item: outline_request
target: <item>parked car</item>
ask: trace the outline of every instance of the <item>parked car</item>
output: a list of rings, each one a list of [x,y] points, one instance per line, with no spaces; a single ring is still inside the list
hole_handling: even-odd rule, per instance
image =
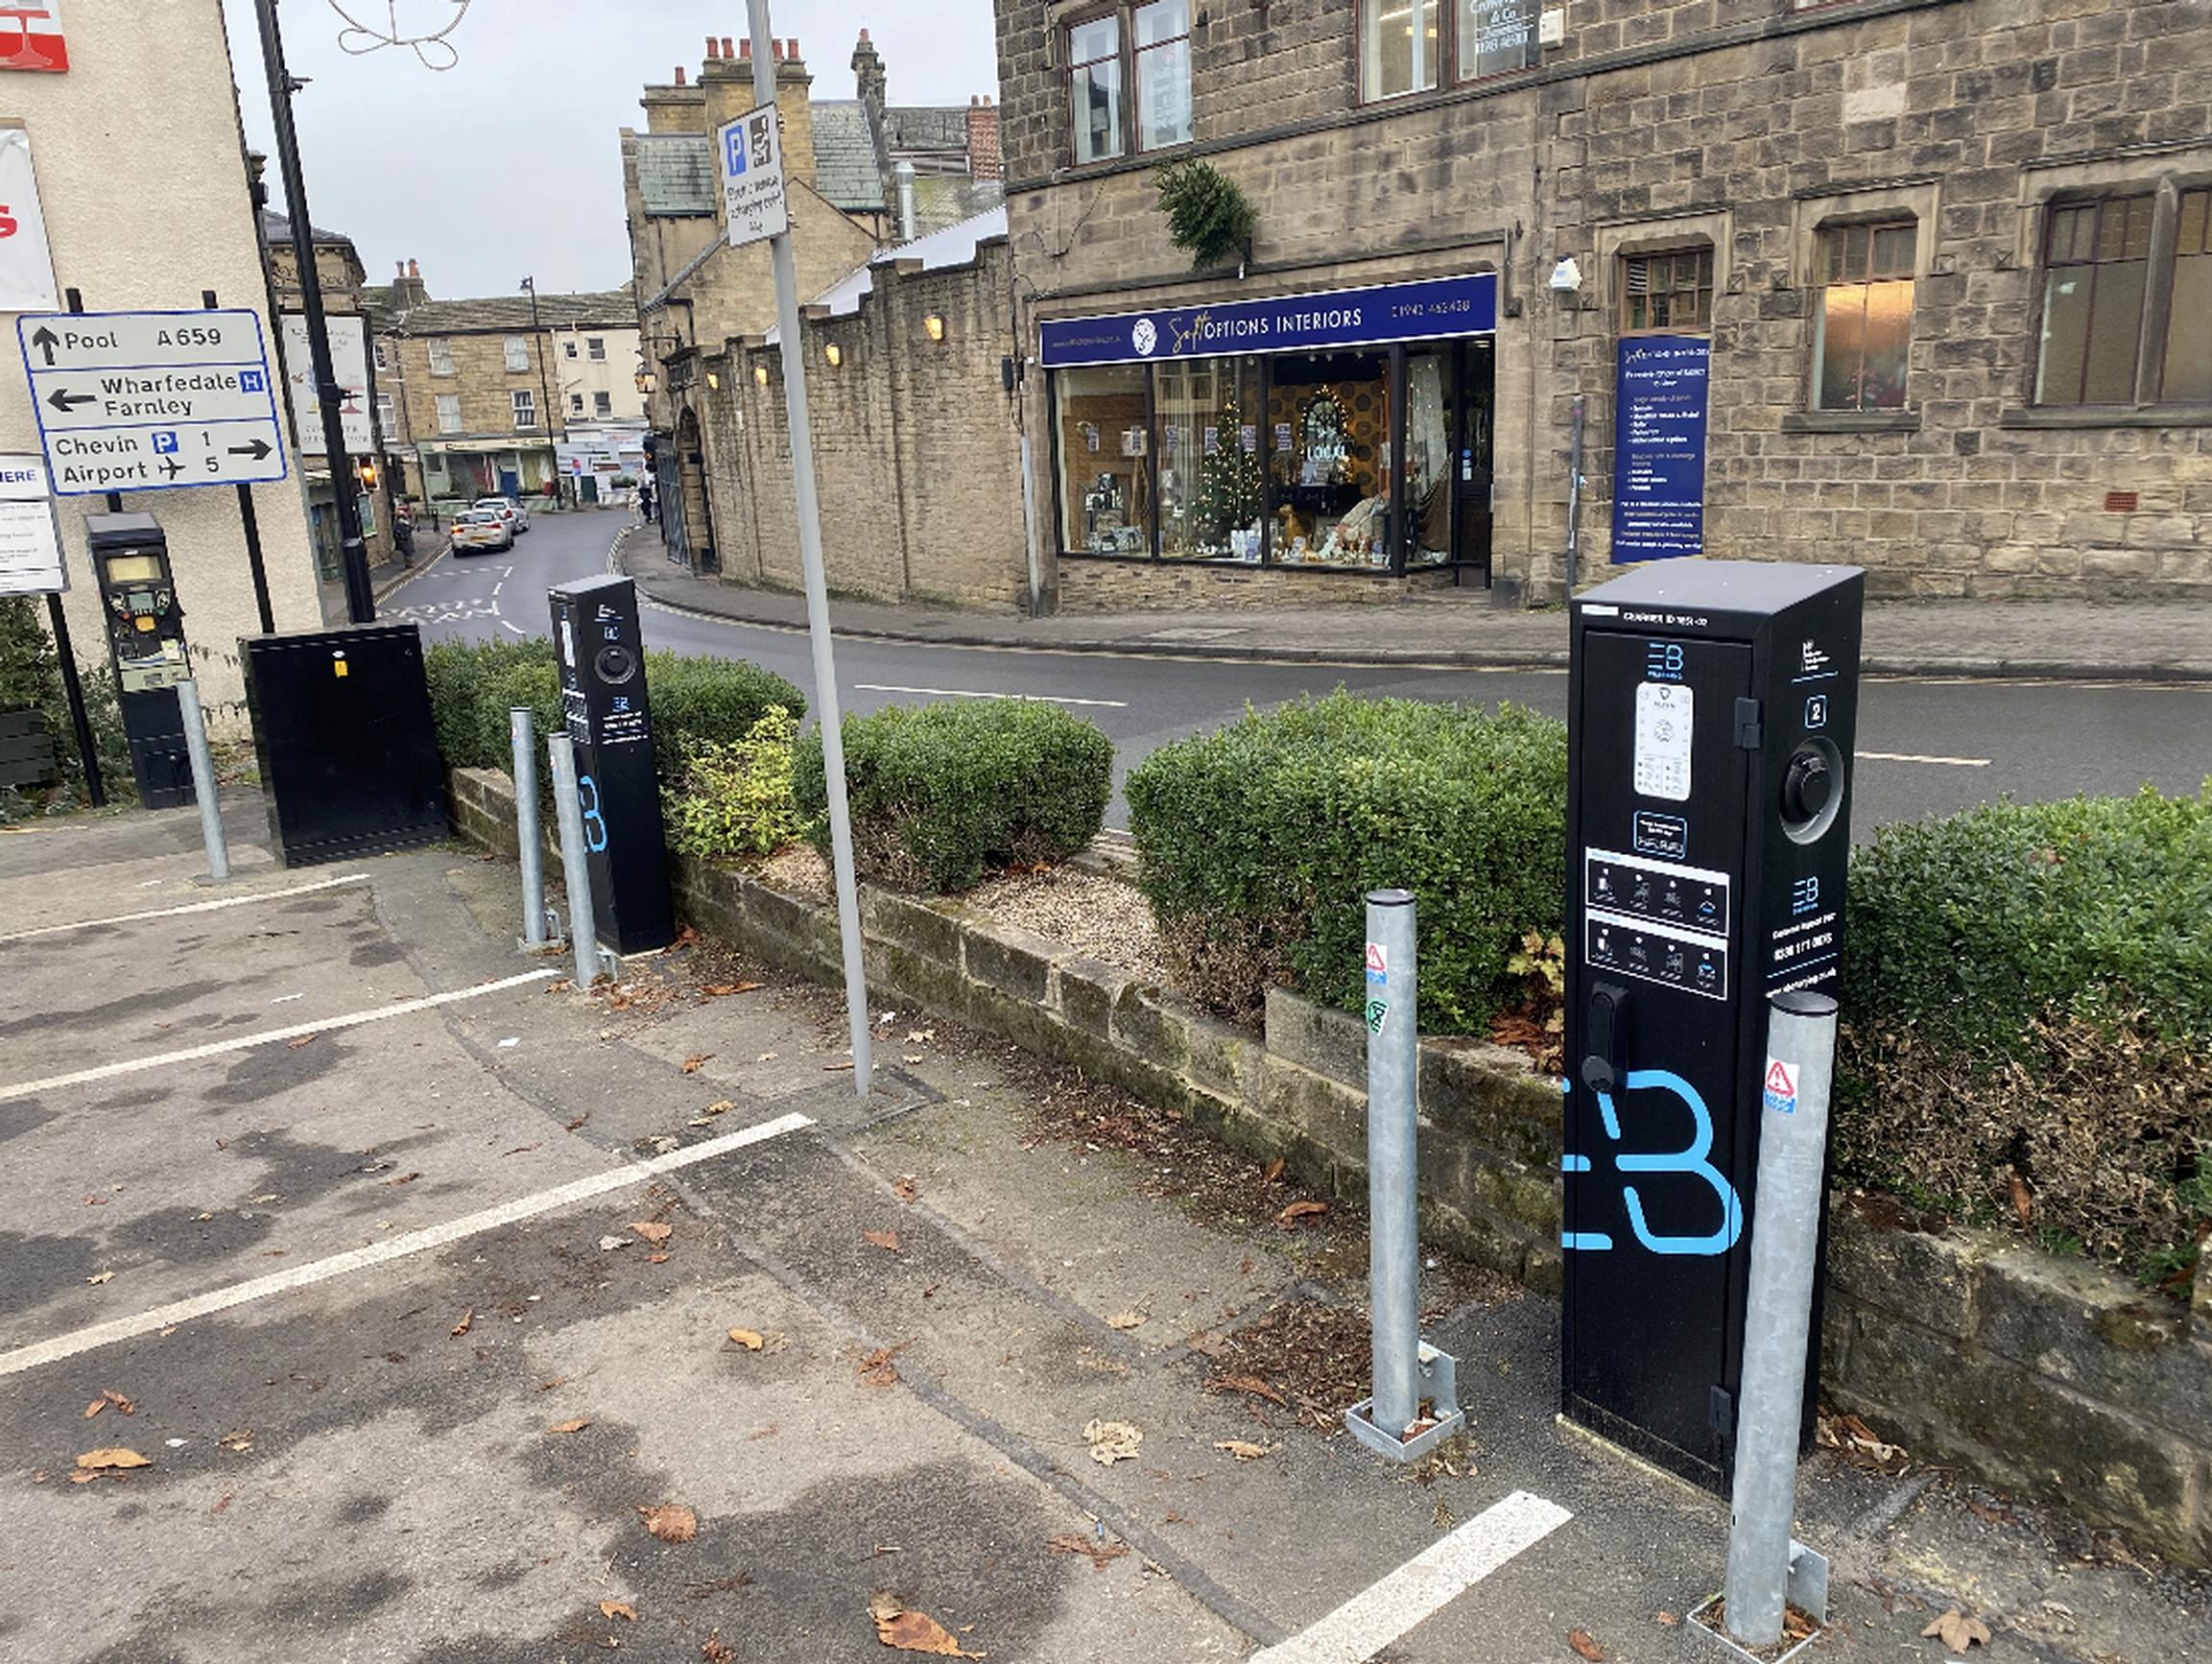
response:
[[[496,512],[489,510],[473,509],[456,517],[452,526],[453,550],[456,558],[482,551],[505,552],[514,548],[514,535],[508,522]]]
[[[527,510],[516,499],[501,496],[479,498],[472,507],[474,511],[485,511],[498,513],[511,531],[517,534],[531,531],[531,520]]]

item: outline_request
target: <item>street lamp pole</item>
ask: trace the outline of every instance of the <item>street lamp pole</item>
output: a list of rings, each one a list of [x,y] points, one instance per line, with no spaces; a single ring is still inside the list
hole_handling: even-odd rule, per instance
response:
[[[275,147],[290,220],[311,362],[321,412],[324,449],[340,537],[348,619],[357,625],[374,622],[375,607],[358,503],[351,487],[343,418],[344,391],[335,375],[319,274],[315,264],[312,227],[292,110],[292,96],[297,87],[286,66],[276,14],[277,0],[255,0],[273,114]]]
[[[544,421],[549,446],[552,452],[551,476],[559,492],[559,463],[557,445],[553,437],[553,410],[546,370],[546,342],[541,324],[537,293],[534,275],[522,280],[521,286],[531,297],[533,334],[533,348],[537,360],[541,400],[545,410]]]

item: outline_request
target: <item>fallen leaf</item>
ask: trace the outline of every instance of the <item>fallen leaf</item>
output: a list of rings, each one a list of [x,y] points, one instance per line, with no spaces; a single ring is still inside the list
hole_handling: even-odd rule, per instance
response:
[[[1123,1331],[1132,1330],[1149,1321],[1149,1314],[1134,1308],[1110,1316],[1106,1320],[1109,1327]]]
[[[765,1343],[764,1338],[760,1333],[747,1329],[733,1328],[728,1331],[728,1338],[748,1350],[757,1352],[763,1349]]]
[[[1964,1655],[1976,1644],[1986,1647],[1993,1637],[1990,1628],[1979,1619],[1967,1616],[1959,1607],[1952,1607],[1931,1622],[1921,1632],[1921,1636],[1939,1638],[1950,1652]]]
[[[868,1385],[880,1388],[887,1388],[896,1383],[898,1377],[893,1360],[907,1343],[903,1343],[898,1345],[879,1348],[863,1356],[856,1367],[861,1379]]]
[[[648,1256],[646,1263],[654,1265],[664,1264],[668,1262],[672,1256],[665,1252],[656,1252]]]
[[[383,1181],[387,1187],[399,1187],[413,1182],[420,1177],[421,1174],[417,1171],[404,1174]]]
[[[681,1072],[688,1075],[698,1073],[705,1061],[708,1061],[715,1054],[696,1054],[688,1057],[681,1062]]]
[[[103,1390],[102,1397],[103,1401],[113,1406],[121,1414],[128,1415],[134,1414],[137,1407],[132,1399],[112,1390]]]
[[[1208,1392],[1233,1392],[1263,1399],[1282,1408],[1289,1408],[1288,1401],[1280,1391],[1260,1376],[1247,1372],[1210,1377],[1204,1385]]]
[[[2016,1170],[2009,1176],[2010,1196],[2022,1228],[2032,1228],[2034,1208],[2033,1193],[2021,1175]]]
[[[881,1644],[894,1650],[916,1653],[976,1659],[985,1657],[985,1653],[963,1650],[955,1637],[928,1614],[904,1609],[893,1596],[881,1592],[870,1599],[869,1609]]]
[[[755,981],[741,981],[736,983],[708,985],[701,988],[703,995],[715,998],[732,996],[758,990],[766,985]]]
[[[1227,1439],[1214,1442],[1214,1448],[1230,1454],[1239,1461],[1256,1461],[1269,1455],[1272,1447],[1239,1439]]]
[[[1082,1434],[1089,1446],[1092,1459],[1102,1465],[1110,1465],[1116,1462],[1134,1458],[1144,1436],[1141,1430],[1128,1422],[1094,1419],[1085,1425]]]
[[[1311,1200],[1292,1202],[1279,1213],[1275,1222],[1280,1228],[1293,1228],[1304,1220],[1323,1216],[1329,1211],[1329,1203]]]
[[[823,1064],[823,1072],[850,1072],[856,1069],[856,1063],[851,1060]]]
[[[677,1504],[663,1504],[638,1509],[649,1533],[660,1540],[674,1544],[688,1543],[696,1537],[698,1529],[697,1516],[690,1508]]]
[[[316,1034],[310,1034],[294,1038],[287,1042],[288,1049],[300,1049],[310,1044],[320,1036]]]
[[[1585,1630],[1576,1628],[1569,1631],[1566,1638],[1569,1645],[1577,1653],[1590,1664],[1604,1664],[1606,1655],[1602,1646]]]
[[[253,1436],[250,1429],[241,1429],[224,1437],[219,1442],[224,1449],[236,1453],[248,1453],[253,1448]]]
[[[637,1623],[638,1616],[635,1607],[630,1604],[612,1601],[602,1601],[599,1605],[604,1617],[609,1620],[619,1617],[630,1623]]]
[[[630,1228],[641,1238],[657,1247],[667,1241],[672,1234],[672,1226],[658,1222],[633,1222]]]
[[[892,1229],[869,1229],[863,1232],[865,1242],[888,1252],[896,1253],[900,1251],[900,1245],[896,1231]]]
[[[1280,1177],[1285,1168],[1284,1158],[1278,1156],[1268,1163],[1263,1173],[1262,1181],[1263,1185],[1272,1185]]]
[[[894,1195],[901,1200],[912,1201],[917,1198],[918,1188],[915,1177],[911,1175],[902,1175],[894,1182],[892,1187]]]
[[[1102,1572],[1110,1560],[1127,1556],[1130,1552],[1126,1543],[1108,1542],[1078,1533],[1068,1533],[1056,1535],[1048,1539],[1045,1546],[1049,1552],[1070,1555],[1082,1555],[1091,1559],[1095,1569]]]
[[[907,1044],[926,1044],[935,1040],[936,1030],[912,1030],[907,1035]]]
[[[83,1280],[89,1286],[98,1286],[103,1285],[111,1280],[114,1274],[113,1271],[106,1271],[87,1277]]]
[[[1678,1627],[1682,1621],[1680,1616],[1669,1610],[1662,1609],[1654,1615],[1654,1622],[1663,1627]]]
[[[599,1239],[598,1246],[602,1251],[613,1251],[628,1248],[630,1244],[632,1239],[610,1235],[607,1235]]]
[[[107,1408],[107,1400],[103,1397],[91,1401],[83,1413],[83,1418],[88,1419],[99,1414]]]
[[[705,1664],[735,1664],[737,1656],[733,1650],[720,1640],[718,1630],[712,1632],[701,1648],[701,1655]]]
[[[455,1338],[465,1336],[470,1332],[473,1322],[473,1309],[471,1308],[464,1312],[458,1323],[450,1331],[450,1335]]]
[[[103,1475],[97,1471],[81,1469],[73,1472],[68,1476],[69,1482],[76,1485],[83,1485],[98,1481]]]
[[[83,1470],[95,1471],[142,1468],[153,1465],[151,1459],[133,1450],[120,1447],[109,1447],[83,1453],[77,1459],[78,1467]]]
[[[552,1434],[574,1434],[583,1430],[591,1425],[590,1417],[579,1416],[549,1427],[547,1431]]]

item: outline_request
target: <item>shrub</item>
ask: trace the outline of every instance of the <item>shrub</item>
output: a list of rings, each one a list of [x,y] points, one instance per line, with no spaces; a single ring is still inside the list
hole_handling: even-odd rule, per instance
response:
[[[738,741],[718,741],[695,738],[684,742],[683,760],[672,788],[662,793],[670,846],[681,853],[706,857],[772,853],[800,835],[805,826],[794,794],[794,756],[797,734],[797,721],[783,706],[773,706]]]
[[[1111,791],[1113,745],[1095,725],[1049,704],[1026,701],[991,701],[888,708],[867,717],[846,717],[842,728],[857,865],[865,874],[901,888],[954,891],[973,887],[989,868],[1058,862],[1083,846],[1099,830]],[[821,736],[818,730],[801,741],[797,761],[797,788],[800,810],[816,820],[810,834],[821,848],[828,848],[826,779]]]
[[[1355,698],[1342,691],[1248,716],[1218,732],[1160,748],[1134,770],[1126,783],[1143,886],[1162,927],[1162,948],[1186,988],[1213,1008],[1246,1015],[1259,1006],[1269,982],[1291,982],[1320,1001],[1358,1011],[1364,1000],[1365,891],[1395,885],[1414,891],[1419,907],[1421,1027],[1435,1033],[1483,1033],[1498,1010],[1527,995],[1526,975],[1509,964],[1529,931],[1555,935],[1562,926],[1566,754],[1564,726],[1526,709]]]
[[[425,666],[440,749],[449,767],[511,768],[510,709],[516,705],[532,706],[540,741],[563,721],[557,665],[551,641],[538,638],[520,642],[438,643],[426,650]],[[650,651],[644,656],[654,720],[656,764],[664,787],[681,773],[692,742],[741,743],[771,709],[781,707],[796,722],[805,709],[804,695],[785,679],[745,661]]]
[[[1955,1217],[2015,1224],[2052,1242],[2157,1276],[2194,1263],[2196,1231],[2212,1214],[2212,782],[2196,797],[2164,798],[2149,788],[2131,797],[1987,806],[1945,819],[1884,828],[1854,861],[1843,956],[1836,1139],[1838,1173]]]

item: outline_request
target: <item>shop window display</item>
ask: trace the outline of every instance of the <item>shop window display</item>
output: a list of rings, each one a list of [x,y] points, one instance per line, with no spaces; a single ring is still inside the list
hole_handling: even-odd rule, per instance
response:
[[[1274,361],[1271,420],[1279,442],[1272,460],[1274,488],[1273,559],[1282,563],[1385,568],[1390,562],[1391,458],[1388,357],[1376,353],[1322,356],[1283,355]]]
[[[1256,562],[1260,559],[1263,483],[1258,409],[1258,362],[1249,356],[1159,365],[1154,389],[1160,551],[1163,557]]]
[[[1408,564],[1440,565],[1451,559],[1453,497],[1450,413],[1453,395],[1450,355],[1442,353],[1422,353],[1409,359],[1404,455]]]
[[[1145,366],[1118,365],[1069,370],[1058,376],[1057,438],[1059,450],[1065,549],[1094,554],[1141,556],[1152,554],[1154,496],[1151,449],[1149,371]]]

